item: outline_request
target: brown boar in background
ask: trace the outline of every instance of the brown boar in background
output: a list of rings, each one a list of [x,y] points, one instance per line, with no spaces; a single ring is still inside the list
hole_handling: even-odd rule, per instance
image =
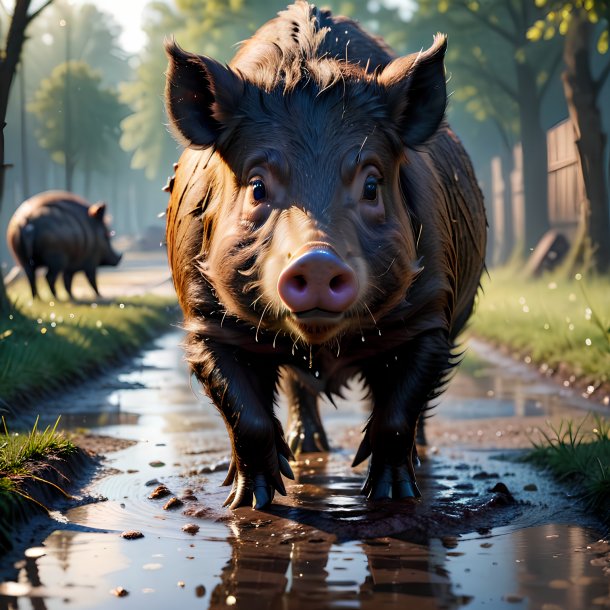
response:
[[[446,103],[444,65],[445,37],[438,34],[429,50],[397,59],[383,42],[365,33],[357,24],[299,0],[257,31],[226,68],[212,59],[185,52],[169,41],[166,103],[172,129],[187,148],[177,165],[167,215],[168,256],[188,335],[186,349],[189,364],[225,419],[234,451],[226,483],[233,485],[226,504],[266,506],[276,490],[285,494],[281,473],[289,477],[292,452],[329,449],[315,400],[318,393],[340,393],[347,380],[358,373],[367,382],[373,406],[354,465],[371,456],[364,491],[371,499],[418,497],[413,466],[417,425],[429,402],[441,392],[454,361],[455,338],[469,317],[484,264],[486,224],[483,202],[469,159],[455,135],[443,121]],[[279,385],[289,400],[288,442],[274,413],[274,392]]]
[[[38,267],[47,267],[46,278],[52,294],[56,297],[55,285],[58,275],[62,272],[65,289],[72,299],[72,279],[76,272],[83,271],[96,294],[99,295],[96,279],[96,268],[101,265],[117,266],[122,256],[115,252],[111,246],[109,230],[104,220],[106,203],[91,204],[84,199],[68,192],[60,191],[46,191],[30,198],[20,205],[9,222],[7,233],[7,242],[15,260],[24,270],[30,284],[33,298],[37,296],[35,272]]]

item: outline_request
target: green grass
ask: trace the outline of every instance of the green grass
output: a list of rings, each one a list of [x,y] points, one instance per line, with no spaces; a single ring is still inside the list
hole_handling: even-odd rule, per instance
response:
[[[602,519],[606,525],[610,527],[610,421],[598,415],[586,418],[577,426],[571,421],[565,421],[557,428],[551,427],[551,433],[544,433],[545,440],[541,443],[534,443],[534,449],[525,459],[550,470],[554,476],[561,480],[574,484],[590,510],[595,511]]]
[[[52,391],[65,388],[67,384],[89,378],[91,374],[114,365],[121,359],[139,349],[148,341],[170,328],[174,313],[175,300],[168,297],[147,295],[140,297],[129,297],[116,302],[94,303],[48,302],[22,300],[16,303],[14,310],[0,318],[0,398],[0,408],[13,413],[25,404]]]
[[[43,508],[38,501],[28,494],[23,488],[23,483],[28,480],[55,487],[59,493],[66,493],[35,473],[39,471],[39,466],[51,457],[67,458],[78,450],[75,445],[56,430],[59,420],[54,425],[43,430],[39,430],[36,422],[28,433],[10,433],[3,417],[0,432],[0,549],[11,548],[11,531],[17,521],[27,518],[28,509]]]
[[[490,269],[489,276],[483,279],[483,291],[471,322],[471,333],[498,346],[504,346],[527,362],[538,365],[542,371],[551,374],[559,372],[570,383],[577,382],[590,394],[607,391],[610,380],[610,277],[582,277],[579,273],[570,280],[550,277],[537,280],[525,280],[514,268]]]
[[[38,430],[38,419],[32,429],[27,434],[9,433],[8,427],[4,418],[2,418],[2,429],[0,433],[0,474],[4,476],[27,476],[30,472],[29,466],[33,462],[42,460],[50,454],[57,455],[68,455],[76,450],[74,444],[57,431],[58,419],[53,427],[49,426],[43,431]]]

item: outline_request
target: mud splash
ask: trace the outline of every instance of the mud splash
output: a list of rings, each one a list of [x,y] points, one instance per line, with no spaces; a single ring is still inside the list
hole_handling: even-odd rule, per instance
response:
[[[358,387],[336,410],[326,404],[323,415],[334,452],[304,455],[295,467],[296,481],[288,487],[288,498],[279,498],[269,511],[240,509],[232,513],[221,507],[228,490],[220,487],[227,466],[228,444],[223,422],[195,387],[191,390],[179,347],[179,332],[163,337],[132,366],[44,407],[49,422],[61,411],[63,425],[74,430],[84,426],[118,441],[105,462],[112,475],[99,477],[87,492],[107,499],[66,511],[52,526],[39,524],[29,533],[30,547],[18,557],[0,559],[0,608],[80,608],[141,607],[166,609],[178,604],[185,608],[361,608],[535,608],[576,610],[609,605],[606,546],[587,548],[601,535],[597,524],[565,491],[536,471],[511,459],[546,418],[583,417],[582,410],[534,379],[528,392],[525,381],[520,392],[530,406],[523,411],[513,382],[500,389],[500,371],[488,362],[464,370],[456,379],[427,427],[431,446],[417,476],[424,496],[420,502],[370,503],[359,494],[365,471],[349,467],[368,406],[358,398]],[[170,494],[150,499],[153,490],[163,483]],[[120,535],[129,529],[144,536],[129,540]],[[122,438],[137,442],[123,446]]]

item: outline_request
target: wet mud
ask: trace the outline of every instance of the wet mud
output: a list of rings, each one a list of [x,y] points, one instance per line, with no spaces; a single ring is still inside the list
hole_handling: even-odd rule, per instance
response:
[[[356,382],[348,399],[321,409],[333,451],[326,454],[303,454],[293,468],[296,478],[266,511],[241,508],[233,512],[221,507],[230,489],[221,486],[228,466],[228,441],[223,422],[195,385],[190,386],[176,331],[162,338],[131,366],[46,404],[44,418],[52,423],[59,412],[65,429],[90,431],[81,441],[108,452],[101,471],[83,493],[98,500],[55,513],[54,519],[16,533],[21,551],[0,559],[0,608],[172,608],[308,608],[466,608],[570,610],[610,607],[610,553],[599,524],[574,498],[569,490],[517,458],[548,420],[583,419],[589,403],[576,393],[564,392],[508,362],[490,362],[482,347],[454,380],[427,426],[428,446],[417,474],[423,498],[419,501],[369,503],[359,492],[367,470],[350,466],[369,409]]]

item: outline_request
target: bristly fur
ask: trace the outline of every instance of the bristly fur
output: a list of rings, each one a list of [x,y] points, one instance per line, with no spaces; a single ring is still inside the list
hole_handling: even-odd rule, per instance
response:
[[[470,315],[484,263],[486,221],[482,197],[466,152],[443,119],[446,101],[443,65],[446,37],[438,34],[429,50],[398,59],[382,40],[369,35],[355,23],[298,0],[245,41],[228,67],[167,44],[170,63],[166,92],[169,120],[188,147],[178,165],[167,215],[168,254],[178,297],[185,317],[187,360],[225,419],[232,440],[234,463],[227,482],[234,485],[228,500],[233,507],[249,503],[252,494],[270,500],[264,486],[283,492],[280,473],[292,451],[321,451],[328,447],[313,395],[340,393],[349,378],[360,373],[368,386],[374,405],[356,461],[372,456],[366,492],[383,495],[383,473],[391,469],[399,496],[414,490],[402,482],[406,472],[414,483],[412,452],[416,427],[431,401],[442,392],[456,363],[455,340]],[[320,242],[353,269],[358,281],[358,296],[335,327],[319,330],[325,339],[310,341],[278,294],[278,277],[296,250]],[[290,402],[291,419],[288,444],[273,411],[274,392],[279,381]],[[373,166],[381,174],[375,206],[362,201],[362,183]],[[252,176],[265,179],[270,195],[261,205],[252,200]]]

